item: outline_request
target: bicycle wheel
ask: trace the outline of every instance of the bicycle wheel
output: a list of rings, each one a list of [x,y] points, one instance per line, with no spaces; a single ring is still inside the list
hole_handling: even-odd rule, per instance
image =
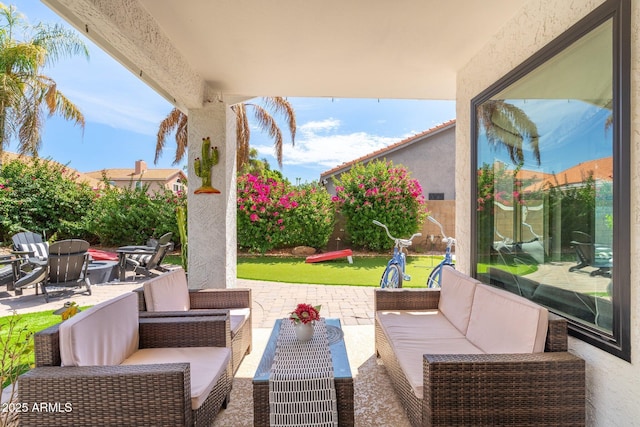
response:
[[[398,264],[392,264],[387,266],[381,277],[380,286],[382,288],[402,288],[402,272]]]
[[[427,288],[440,288],[441,282],[443,263],[440,263],[433,269],[428,278],[426,284]]]

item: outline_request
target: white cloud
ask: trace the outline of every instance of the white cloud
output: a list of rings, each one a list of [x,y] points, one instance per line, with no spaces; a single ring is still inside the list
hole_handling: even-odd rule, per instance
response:
[[[340,120],[331,118],[319,121],[311,121],[304,124],[297,129],[304,135],[310,135],[312,136],[320,132],[327,132],[333,130],[338,129],[341,123]]]
[[[335,119],[308,122],[298,127],[302,136],[296,140],[295,147],[285,143],[283,151],[283,164],[301,166],[305,165],[322,166],[328,168],[332,168],[343,163],[348,162],[385,147],[402,139],[401,137],[388,137],[370,134],[365,132],[339,133],[340,121]],[[273,145],[262,144],[254,146],[261,155],[273,155]]]

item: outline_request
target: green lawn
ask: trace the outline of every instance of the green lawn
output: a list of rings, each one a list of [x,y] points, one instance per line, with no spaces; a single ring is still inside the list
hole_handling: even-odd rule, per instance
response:
[[[355,256],[353,264],[349,264],[345,258],[316,263],[305,263],[305,258],[285,257],[244,257],[238,257],[237,266],[237,278],[280,282],[337,285],[370,286],[379,286],[380,278],[389,259],[388,256],[361,257]],[[429,274],[433,268],[442,260],[442,256],[408,256],[407,273],[412,276],[412,281],[402,283],[404,287],[424,287]]]
[[[6,356],[2,361],[2,386],[4,387],[9,384],[9,380],[4,376],[8,374],[9,365],[11,365],[20,373],[25,372],[35,363],[33,349],[33,342],[31,341],[27,345],[23,354],[15,354],[15,360],[11,363],[10,356],[16,347],[20,348],[23,344],[29,333],[34,333],[61,322],[61,316],[53,314],[54,309],[49,311],[21,314],[14,318],[12,315],[0,317],[0,352]],[[82,310],[89,307],[81,307]]]

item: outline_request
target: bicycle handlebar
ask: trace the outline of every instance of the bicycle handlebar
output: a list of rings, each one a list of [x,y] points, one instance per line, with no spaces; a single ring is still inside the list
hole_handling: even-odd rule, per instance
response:
[[[412,241],[415,237],[419,237],[423,234],[419,233],[415,233],[408,239],[404,239],[393,237],[390,233],[387,226],[376,220],[372,220],[373,224],[377,225],[385,229],[386,233],[390,239],[394,240],[395,244],[405,246],[411,246],[412,242]]]
[[[446,242],[448,246],[449,245],[452,245],[456,243],[456,242],[455,238],[451,237],[449,237],[445,234],[444,229],[441,223],[440,223],[433,217],[429,215],[427,218],[428,220],[439,227],[442,235],[443,237],[442,242]]]

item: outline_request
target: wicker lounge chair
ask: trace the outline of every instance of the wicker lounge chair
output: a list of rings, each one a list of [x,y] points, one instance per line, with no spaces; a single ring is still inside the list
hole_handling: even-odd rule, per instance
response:
[[[252,337],[252,327],[251,306],[252,302],[251,289],[247,288],[191,290],[187,288],[187,280],[184,270],[177,268],[159,276],[153,277],[143,284],[143,288],[137,290],[140,314],[141,318],[173,317],[218,315],[222,313],[229,313],[232,342],[233,373],[236,373],[245,355],[251,353]],[[154,298],[153,287],[159,287],[164,294]],[[164,297],[169,303],[164,303],[159,300]],[[148,302],[151,297],[154,302]]]
[[[231,361],[229,319],[227,315],[171,319],[138,319],[137,296],[128,293],[87,310],[64,322],[62,328],[69,322],[85,322],[90,310],[94,316],[85,331],[72,335],[56,325],[38,333],[34,336],[36,367],[18,378],[18,399],[30,408],[47,401],[50,406],[59,401],[59,406],[39,411],[31,410],[21,415],[21,425],[55,426],[99,425],[137,426],[164,425],[186,426],[199,425],[210,426],[221,407],[226,406],[231,388]],[[117,304],[117,315],[106,311]],[[70,341],[78,341],[73,351],[69,351]],[[141,353],[152,360],[139,361]],[[82,354],[68,362],[70,355]],[[192,395],[200,386],[199,397]],[[184,351],[185,347],[198,347],[188,351]],[[96,321],[107,327],[95,326]],[[200,360],[193,361],[195,352]],[[122,344],[122,335],[127,337]]]

